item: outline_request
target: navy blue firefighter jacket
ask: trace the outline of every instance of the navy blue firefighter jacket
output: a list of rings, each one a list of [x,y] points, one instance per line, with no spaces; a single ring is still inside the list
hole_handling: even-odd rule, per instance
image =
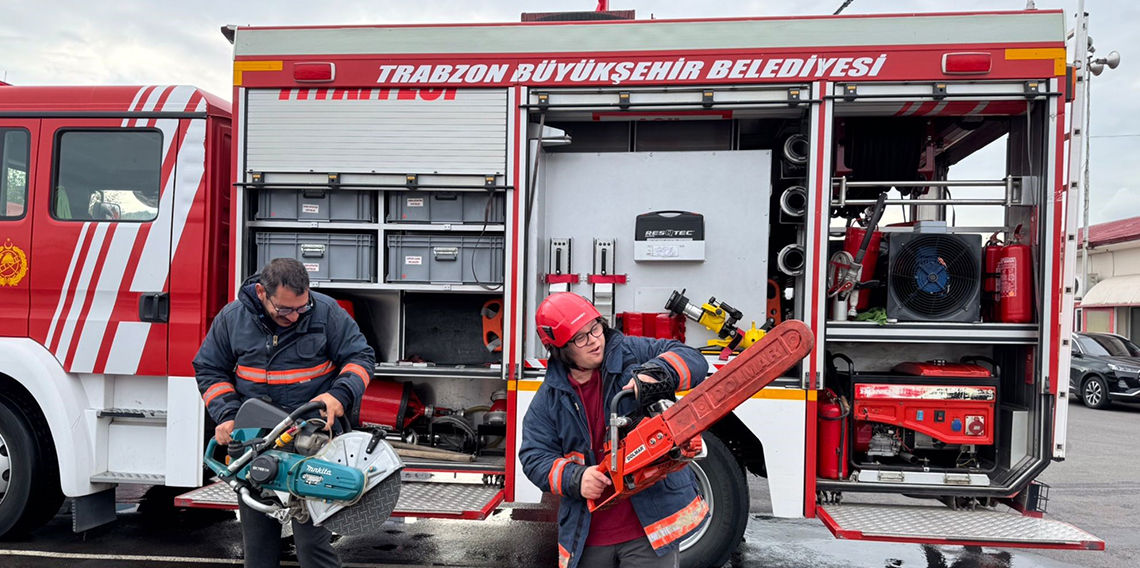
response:
[[[552,358],[549,363],[545,378],[524,418],[522,439],[519,454],[524,473],[538,488],[561,496],[558,520],[559,568],[576,568],[589,532],[591,515],[580,492],[581,477],[587,467],[596,465],[586,415],[564,364]],[[602,366],[603,398],[607,414],[612,400],[641,365],[657,366],[677,380],[679,392],[690,389],[703,382],[709,365],[698,351],[677,341],[626,336],[615,330],[608,330]],[[659,555],[663,555],[678,545],[680,539],[700,526],[708,514],[708,506],[697,493],[695,476],[689,468],[685,468],[630,498],[648,539]],[[633,412],[636,402],[629,396],[619,409],[623,414]]]
[[[200,392],[211,417],[218,423],[232,420],[245,399],[264,397],[289,412],[320,394],[330,393],[342,404],[347,416],[358,405],[375,369],[375,356],[352,317],[329,296],[309,291],[314,307],[289,327],[279,328],[265,311],[255,292],[256,277],[247,281],[240,291],[238,299],[226,305],[216,317],[193,363]]]

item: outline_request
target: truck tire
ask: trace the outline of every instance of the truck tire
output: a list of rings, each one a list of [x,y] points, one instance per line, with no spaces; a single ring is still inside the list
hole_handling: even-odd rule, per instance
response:
[[[54,452],[50,444],[50,435],[45,424],[21,411],[14,400],[0,395],[0,536],[25,533],[38,528],[54,517],[63,501]],[[40,444],[39,438],[46,435],[48,443]]]
[[[706,458],[695,462],[690,466],[696,475],[699,489],[710,508],[710,520],[681,542],[680,567],[685,568],[718,568],[727,563],[741,541],[748,521],[750,500],[744,471],[724,443],[711,433],[704,433],[702,438],[708,454]]]

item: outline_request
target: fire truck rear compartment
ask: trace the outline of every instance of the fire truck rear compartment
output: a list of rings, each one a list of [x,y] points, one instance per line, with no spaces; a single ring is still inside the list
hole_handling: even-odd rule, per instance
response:
[[[824,501],[832,501],[844,492],[889,493],[935,497],[954,504],[978,498],[982,504],[1019,495],[1049,458],[1053,402],[1034,358],[1041,357],[1041,289],[1027,288],[1035,297],[1028,320],[1004,322],[997,308],[1000,275],[982,258],[983,247],[967,243],[1027,243],[1033,264],[1019,267],[1029,282],[1042,282],[1044,229],[1037,204],[1047,203],[1047,101],[1011,100],[932,103],[920,101],[837,97],[835,104],[829,274],[834,279],[838,251],[858,252],[876,198],[886,191],[885,213],[875,230],[875,243],[863,262],[856,310],[854,296],[841,306],[831,299],[827,307],[827,365],[823,385],[837,396],[820,396],[828,418],[820,420],[821,432],[835,425],[836,409],[844,425],[838,441],[821,438],[818,488]],[[985,148],[982,159],[972,159],[970,181],[954,175],[954,166]],[[950,108],[988,109],[980,114],[946,112]]]

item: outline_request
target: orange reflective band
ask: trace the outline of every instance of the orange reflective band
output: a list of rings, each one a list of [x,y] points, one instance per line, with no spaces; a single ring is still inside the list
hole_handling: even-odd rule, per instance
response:
[[[584,456],[581,452],[572,452],[563,457],[568,459],[572,462],[579,465],[585,465],[585,461]]]
[[[681,357],[675,353],[671,352],[666,352],[661,355],[661,358],[668,362],[678,374],[679,382],[678,390],[687,390],[691,388],[691,373]]]
[[[358,376],[362,379],[365,388],[367,388],[370,382],[370,378],[368,372],[361,366],[353,363],[349,363],[344,366],[341,371],[343,373],[347,372],[352,373]]]
[[[256,383],[267,383],[267,370],[242,366],[238,366],[236,370],[236,374],[239,378]]]
[[[236,371],[237,377],[256,383],[291,384],[309,381],[334,371],[335,367],[331,361],[327,361],[319,365],[309,368],[272,371],[250,367],[238,366]]]
[[[560,543],[559,545],[559,568],[568,568],[570,562],[571,556],[570,552],[565,549]]]
[[[1005,60],[1054,60],[1054,75],[1063,77],[1066,73],[1066,52],[1065,48],[1011,48],[1005,50]]]
[[[563,472],[566,466],[571,461],[565,458],[557,458],[554,462],[548,477],[548,481],[552,492],[558,495],[562,495],[561,490],[561,481]]]
[[[335,366],[330,360],[323,363],[309,368],[273,371],[268,371],[268,381],[271,383],[294,383],[307,381],[329,373],[335,370]]]
[[[204,404],[208,407],[212,400],[223,394],[235,392],[233,385],[229,383],[218,383],[207,389],[203,396]]]
[[[646,534],[654,549],[659,549],[682,537],[695,528],[703,521],[708,512],[708,507],[704,500],[698,495],[690,504],[671,516],[645,527]]]

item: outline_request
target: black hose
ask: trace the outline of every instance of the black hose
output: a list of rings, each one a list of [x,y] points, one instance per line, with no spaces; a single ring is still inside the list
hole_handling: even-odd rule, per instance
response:
[[[885,201],[888,193],[884,191],[879,194],[876,204],[870,218],[860,247],[854,259],[854,263],[858,265],[861,264],[865,254],[870,244],[874,232],[877,227],[885,209]]]

